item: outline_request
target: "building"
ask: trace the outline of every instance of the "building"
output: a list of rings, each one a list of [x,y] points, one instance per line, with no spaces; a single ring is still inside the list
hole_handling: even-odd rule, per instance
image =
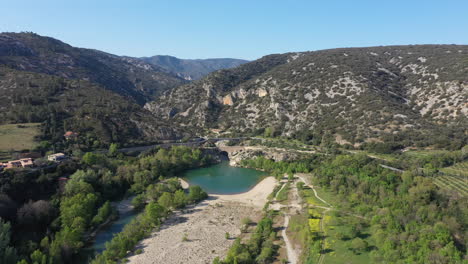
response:
[[[68,157],[63,153],[56,153],[54,154],[48,155],[48,160],[51,161],[57,162],[60,161],[64,160]]]
[[[4,168],[7,169],[18,168],[22,167],[22,164],[20,160],[14,160],[12,161],[8,161],[6,164],[8,165]]]
[[[9,161],[5,163],[0,163],[0,169],[4,169],[23,168],[29,168],[34,167],[34,163],[32,158],[26,158],[24,159]]]
[[[25,168],[29,168],[34,167],[34,163],[32,159],[33,158],[24,158],[26,159],[22,159],[18,160],[20,161],[22,167]]]
[[[71,131],[67,131],[64,135],[64,136],[66,140],[75,139],[78,135],[78,133],[76,132]]]

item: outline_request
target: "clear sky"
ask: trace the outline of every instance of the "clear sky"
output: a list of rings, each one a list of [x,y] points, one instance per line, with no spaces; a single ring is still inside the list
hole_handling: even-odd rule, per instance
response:
[[[74,46],[98,49],[119,55],[140,56],[163,55],[171,55],[183,58],[202,58],[225,57],[255,59],[267,54],[344,47],[404,44],[468,44],[468,0],[321,0],[268,0],[184,0],[151,1],[125,0],[0,0],[0,30],[9,32],[30,31],[59,39]]]

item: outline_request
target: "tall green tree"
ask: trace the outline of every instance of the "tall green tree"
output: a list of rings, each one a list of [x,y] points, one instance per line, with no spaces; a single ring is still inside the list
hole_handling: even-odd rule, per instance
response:
[[[15,248],[14,248],[10,246],[11,234],[11,224],[8,222],[2,221],[4,220],[0,218],[0,263],[9,264],[15,264],[17,260],[17,256]]]

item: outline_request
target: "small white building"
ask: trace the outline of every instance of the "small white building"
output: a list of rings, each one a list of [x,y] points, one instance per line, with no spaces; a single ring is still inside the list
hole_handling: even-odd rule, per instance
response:
[[[48,159],[49,161],[53,161],[55,162],[64,160],[68,157],[63,153],[56,153],[54,154],[48,155]]]

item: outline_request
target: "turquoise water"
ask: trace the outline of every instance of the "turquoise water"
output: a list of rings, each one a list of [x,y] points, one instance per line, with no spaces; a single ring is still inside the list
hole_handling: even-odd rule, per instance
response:
[[[92,245],[82,250],[82,254],[73,262],[80,264],[89,263],[91,259],[93,259],[95,255],[104,251],[105,247],[105,243],[111,241],[114,235],[122,231],[125,225],[135,218],[138,214],[138,212],[132,210],[119,216],[119,219],[112,223],[108,226],[104,228],[97,233]]]
[[[187,171],[182,177],[191,185],[198,185],[207,192],[213,194],[232,194],[246,192],[256,185],[266,174],[266,173],[252,169],[234,167],[230,166],[228,162],[224,162],[208,167],[195,169]]]
[[[216,165],[197,169],[190,170],[184,173],[182,177],[192,185],[198,185],[203,188],[206,192],[213,194],[230,194],[246,192],[256,185],[266,174],[266,173],[256,170],[229,166],[229,162],[223,162]],[[91,246],[83,250],[83,255],[74,263],[86,263],[95,256],[95,254],[102,252],[105,248],[105,243],[111,240],[115,234],[121,232],[126,224],[127,224],[139,214],[133,210],[120,215],[118,220],[112,223],[107,227],[98,232]]]
[[[108,227],[100,231],[96,236],[94,241],[93,248],[96,253],[101,253],[105,248],[105,243],[111,240],[115,234],[120,233],[123,229],[126,224],[127,224],[136,217],[138,213],[134,211],[130,211],[130,212],[124,214],[120,216],[118,220],[114,222]]]

